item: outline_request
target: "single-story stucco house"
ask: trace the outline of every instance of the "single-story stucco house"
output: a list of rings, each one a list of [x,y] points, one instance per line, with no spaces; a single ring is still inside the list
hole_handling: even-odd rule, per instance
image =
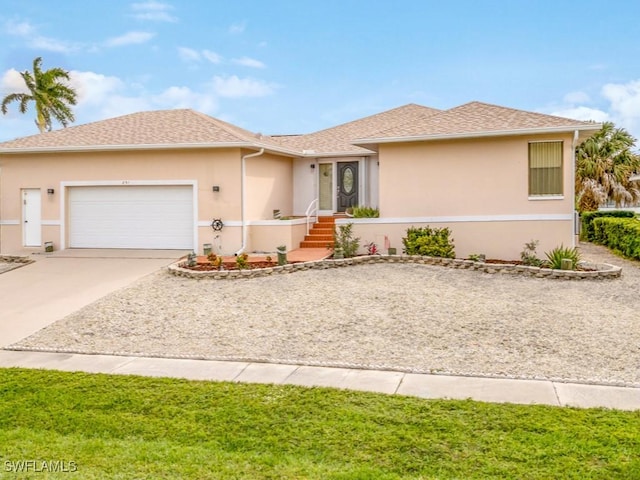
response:
[[[540,240],[540,251],[575,242],[574,181],[574,147],[602,125],[474,102],[443,111],[411,104],[314,133],[302,135],[262,136],[189,109],[141,112],[0,143],[0,253],[43,249],[43,243],[52,241],[55,249],[86,248],[185,249],[202,252],[204,244],[213,244],[216,253],[274,251],[280,245],[298,249],[314,216],[329,216],[357,205],[379,207],[379,219],[339,219],[337,223],[351,221],[362,243],[372,241],[402,248],[401,240],[409,226],[450,227],[459,257],[479,252],[497,258],[518,258],[525,241]]]

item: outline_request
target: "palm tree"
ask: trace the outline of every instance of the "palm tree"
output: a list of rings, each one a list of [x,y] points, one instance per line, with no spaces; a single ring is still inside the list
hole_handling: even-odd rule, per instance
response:
[[[7,114],[7,106],[14,101],[19,102],[19,109],[20,113],[26,113],[29,101],[35,102],[36,116],[35,122],[41,133],[52,130],[52,119],[56,120],[65,127],[76,119],[70,107],[76,104],[76,91],[64,82],[70,80],[69,73],[61,68],[52,68],[45,71],[41,70],[42,58],[38,56],[33,62],[33,72],[26,71],[20,72],[29,93],[13,93],[6,96],[2,101],[1,110],[3,114]]]
[[[579,145],[576,149],[576,196],[577,207],[580,212],[597,210],[600,206],[609,200],[615,201],[617,207],[635,203],[640,201],[640,183],[636,180],[631,180],[632,175],[640,171],[640,157],[630,151],[635,144],[635,138],[622,128],[616,128],[612,122],[605,122],[601,130]]]

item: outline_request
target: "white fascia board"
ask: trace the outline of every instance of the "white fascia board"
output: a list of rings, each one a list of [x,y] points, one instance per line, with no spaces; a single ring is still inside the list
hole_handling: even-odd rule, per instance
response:
[[[376,153],[376,151],[368,148],[363,152],[325,152],[299,155],[303,158],[331,158],[354,157],[359,157],[368,156]]]
[[[596,131],[602,128],[602,124],[591,124],[593,125],[550,127],[526,129],[487,131],[447,134],[442,134],[411,136],[355,139],[351,144],[359,146],[373,144],[425,141],[459,139],[509,136],[532,135],[542,134],[565,133],[580,131]]]
[[[293,151],[286,149],[280,149],[276,147],[246,142],[219,142],[217,143],[200,143],[178,144],[147,144],[125,145],[101,145],[79,146],[49,147],[2,148],[0,148],[0,154],[23,154],[46,153],[98,152],[121,151],[166,150],[193,149],[247,148],[259,150],[261,147],[271,152],[288,155],[294,157],[300,156],[299,152]]]
[[[247,142],[226,142],[224,143],[202,143],[180,144],[157,144],[115,145],[100,145],[78,146],[44,147],[6,148],[0,148],[0,154],[16,154],[39,153],[54,153],[100,151],[119,151],[142,150],[164,150],[187,149],[222,148],[240,148],[244,147],[249,148],[254,146]]]

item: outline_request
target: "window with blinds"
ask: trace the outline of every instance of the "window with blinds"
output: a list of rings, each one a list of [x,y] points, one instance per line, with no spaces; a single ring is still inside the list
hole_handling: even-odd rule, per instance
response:
[[[551,141],[549,142],[533,142],[529,143],[529,196],[554,196],[563,194],[563,141]]]

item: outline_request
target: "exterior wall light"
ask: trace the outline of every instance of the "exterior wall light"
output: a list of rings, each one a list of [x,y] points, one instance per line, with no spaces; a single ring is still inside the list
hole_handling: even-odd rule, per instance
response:
[[[55,192],[56,191],[52,188],[48,188],[47,190],[47,194],[49,195],[53,195]]]
[[[213,186],[212,189],[213,192],[218,192],[220,191],[220,187],[216,185],[217,186]]]

